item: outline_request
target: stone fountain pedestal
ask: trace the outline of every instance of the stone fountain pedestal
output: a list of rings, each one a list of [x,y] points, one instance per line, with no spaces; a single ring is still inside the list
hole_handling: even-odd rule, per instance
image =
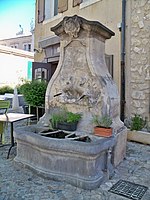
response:
[[[17,141],[17,155],[15,160],[21,162],[30,167],[47,176],[56,180],[64,180],[78,187],[81,187],[85,189],[93,189],[98,187],[101,183],[112,175],[115,167],[125,158],[126,146],[127,130],[124,125],[120,120],[119,113],[119,105],[120,101],[116,85],[108,71],[105,60],[105,40],[110,38],[115,35],[112,31],[100,23],[95,21],[89,21],[76,15],[71,17],[65,17],[61,22],[51,29],[56,35],[60,37],[60,60],[58,66],[47,87],[45,102],[46,106],[46,112],[36,127],[26,127],[16,130],[15,136]],[[39,126],[43,128],[50,125],[50,119],[52,114],[59,111],[63,106],[69,111],[82,113],[82,117],[76,131],[79,135],[88,135],[91,139],[90,143],[76,141],[72,141],[67,139],[45,138],[39,134],[38,127]],[[101,116],[105,115],[109,115],[112,119],[113,136],[109,138],[105,138],[97,137],[93,135],[94,124],[92,122],[93,115],[97,115]]]

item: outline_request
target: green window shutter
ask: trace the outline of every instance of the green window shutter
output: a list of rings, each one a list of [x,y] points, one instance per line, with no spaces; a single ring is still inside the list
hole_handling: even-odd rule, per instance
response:
[[[73,0],[73,7],[74,7],[82,3],[84,1],[82,0]]]
[[[44,16],[45,10],[45,0],[38,0],[38,23],[40,23],[44,21],[44,18],[45,14]]]
[[[60,13],[65,12],[68,8],[68,0],[58,0],[58,12]]]
[[[27,74],[27,76],[28,80],[32,80],[32,62],[30,61],[28,61]]]

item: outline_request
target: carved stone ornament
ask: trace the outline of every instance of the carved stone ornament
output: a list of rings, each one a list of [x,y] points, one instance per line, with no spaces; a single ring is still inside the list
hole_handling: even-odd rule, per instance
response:
[[[75,16],[72,18],[69,17],[65,18],[64,23],[64,29],[67,34],[69,34],[69,36],[77,38],[78,37],[78,33],[80,30],[80,24],[78,20],[79,18],[76,16]]]

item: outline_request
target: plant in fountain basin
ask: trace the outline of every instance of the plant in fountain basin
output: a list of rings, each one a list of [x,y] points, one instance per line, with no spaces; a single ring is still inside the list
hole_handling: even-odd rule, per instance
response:
[[[63,110],[56,113],[53,113],[50,120],[51,124],[54,129],[59,129],[71,131],[75,131],[77,127],[77,125],[81,118],[81,114],[79,113],[74,113],[70,112],[65,109],[63,109]]]
[[[112,136],[112,130],[111,126],[112,124],[112,120],[110,116],[106,115],[105,115],[101,117],[97,115],[96,114],[93,118],[93,120],[92,120],[95,125],[94,130],[94,134],[97,136],[104,137],[108,137]]]

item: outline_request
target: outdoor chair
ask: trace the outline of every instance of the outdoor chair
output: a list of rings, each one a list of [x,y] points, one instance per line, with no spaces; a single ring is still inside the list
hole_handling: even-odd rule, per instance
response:
[[[0,100],[0,109],[4,110],[4,114],[6,114],[8,109],[10,106],[10,101],[6,100]]]
[[[10,101],[6,100],[0,100],[0,114],[5,114],[7,117],[7,113],[9,106],[10,108]],[[0,122],[0,143],[2,143],[2,138],[6,123],[4,122]]]

